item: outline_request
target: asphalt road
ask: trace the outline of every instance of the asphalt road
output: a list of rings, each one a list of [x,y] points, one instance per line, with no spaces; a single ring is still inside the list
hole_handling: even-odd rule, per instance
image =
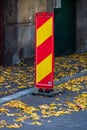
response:
[[[76,112],[71,113],[73,114],[67,114],[60,116],[56,117],[54,116],[46,118],[41,119],[41,122],[44,123],[40,126],[36,125],[33,125],[31,120],[29,119],[25,120],[22,124],[24,125],[22,127],[18,129],[17,127],[17,130],[87,130],[87,113],[86,109],[85,111],[80,110],[82,111]],[[65,99],[69,94],[69,92],[65,91],[63,95],[51,98],[45,97],[36,96],[28,95],[19,99],[20,100],[30,106],[34,106],[36,107],[42,104],[48,104],[52,103],[55,99],[55,98],[60,97],[61,99],[61,101]],[[12,123],[13,117],[5,117],[5,115],[1,116],[3,117],[0,117],[2,119],[8,120],[9,123],[11,121]],[[10,129],[3,127],[5,128],[1,128],[0,130],[8,130]],[[71,95],[72,98],[74,96],[72,92]],[[11,128],[11,130],[15,130],[13,129]],[[14,113],[14,108],[13,111]]]

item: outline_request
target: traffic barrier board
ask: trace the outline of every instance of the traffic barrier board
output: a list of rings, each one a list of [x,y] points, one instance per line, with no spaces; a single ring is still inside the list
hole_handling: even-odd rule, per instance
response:
[[[35,32],[35,87],[37,88],[41,88],[47,90],[51,89],[53,88],[53,84],[54,70],[54,14],[52,13],[44,12],[40,12],[42,13],[37,13],[36,15]]]

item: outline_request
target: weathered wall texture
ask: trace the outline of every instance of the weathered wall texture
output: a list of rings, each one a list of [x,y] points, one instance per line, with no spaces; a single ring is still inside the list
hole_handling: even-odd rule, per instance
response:
[[[47,9],[47,0],[18,0],[18,22],[21,23],[26,23],[24,22],[28,23],[26,22],[30,23],[28,22],[33,23],[35,19],[35,16],[36,12],[40,12],[48,10]]]
[[[19,24],[18,29],[19,36],[18,39],[18,46],[19,58],[22,59],[29,57],[34,55],[34,50],[35,34],[35,15],[38,11],[39,12],[47,11],[47,0],[26,0],[26,3],[25,0],[18,0],[18,26]]]
[[[34,28],[35,28],[34,24],[20,24],[18,27],[18,32],[19,30],[18,34],[19,32],[18,36],[19,34],[18,39],[18,50],[19,58],[20,60],[34,55],[34,48],[35,36],[35,32],[34,34],[35,30]]]
[[[77,52],[87,52],[87,0],[77,0],[77,40],[76,38],[77,42],[76,40],[77,46]]]
[[[18,48],[18,39],[17,41],[18,37],[18,25],[14,24],[10,25],[11,24],[7,24],[5,25],[4,34],[4,65],[11,65],[13,63],[14,64],[19,63]]]
[[[40,12],[47,11],[47,0],[5,0],[4,6],[5,8],[4,14],[5,18],[4,19],[4,34],[5,32],[4,41],[4,65],[8,65],[15,64],[19,63],[21,59],[29,57],[34,55],[34,49],[35,33],[34,35],[35,29],[35,14],[36,12]]]
[[[17,18],[18,2],[18,0],[5,0],[4,3],[4,65],[11,65],[13,63],[17,63],[19,62],[18,53],[18,31]],[[16,58],[15,56],[16,54]]]
[[[4,10],[5,14],[4,15],[4,21],[6,24],[9,23],[17,23],[17,18],[18,4],[18,0],[4,0],[4,8],[5,6]]]
[[[47,0],[47,11],[50,12],[54,12],[54,0]]]

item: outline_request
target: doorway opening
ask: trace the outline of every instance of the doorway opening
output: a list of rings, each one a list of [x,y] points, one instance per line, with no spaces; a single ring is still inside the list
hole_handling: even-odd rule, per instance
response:
[[[61,2],[60,4],[58,3],[54,9],[54,23],[55,29],[54,33],[55,39],[55,56],[61,55],[65,55],[72,54],[74,51],[75,53],[76,47],[76,1],[72,0],[58,0],[56,1]]]

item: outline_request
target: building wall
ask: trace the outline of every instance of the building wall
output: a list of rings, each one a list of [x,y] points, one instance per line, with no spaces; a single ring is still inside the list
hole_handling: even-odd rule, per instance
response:
[[[6,24],[9,23],[17,23],[17,18],[18,4],[18,0],[4,0],[4,21]]]
[[[76,32],[77,36],[76,41],[77,48],[77,52],[87,52],[87,0],[77,0],[77,4],[76,8],[77,12],[76,11],[77,15],[77,25]]]
[[[29,57],[34,55],[34,51],[35,33],[35,16],[36,12],[40,12],[47,11],[47,0],[14,0],[5,0],[4,5],[4,38],[4,65],[18,64],[22,59]]]
[[[19,58],[22,59],[29,57],[34,55],[34,51],[35,35],[35,15],[38,11],[39,12],[47,11],[47,0],[26,0],[26,3],[25,0],[19,0],[18,3],[18,35],[19,33],[18,40],[18,48]]]
[[[18,25],[17,23],[18,19],[17,21],[18,5],[18,0],[4,0],[4,65],[11,65],[13,63],[17,63],[19,62],[18,51]],[[16,54],[16,58],[15,56]]]
[[[53,9],[53,0],[52,1],[48,0],[4,0],[4,65],[8,65],[15,64],[19,63],[22,59],[32,56],[34,56],[34,51],[35,33],[35,16],[36,12],[51,11],[52,13]],[[76,44],[77,52],[87,52],[87,5],[87,0],[77,0],[76,3],[76,15],[77,19],[76,26]]]
[[[36,12],[40,12],[48,10],[47,9],[47,0],[18,0],[18,22],[21,23],[34,23],[35,19],[35,16]]]

